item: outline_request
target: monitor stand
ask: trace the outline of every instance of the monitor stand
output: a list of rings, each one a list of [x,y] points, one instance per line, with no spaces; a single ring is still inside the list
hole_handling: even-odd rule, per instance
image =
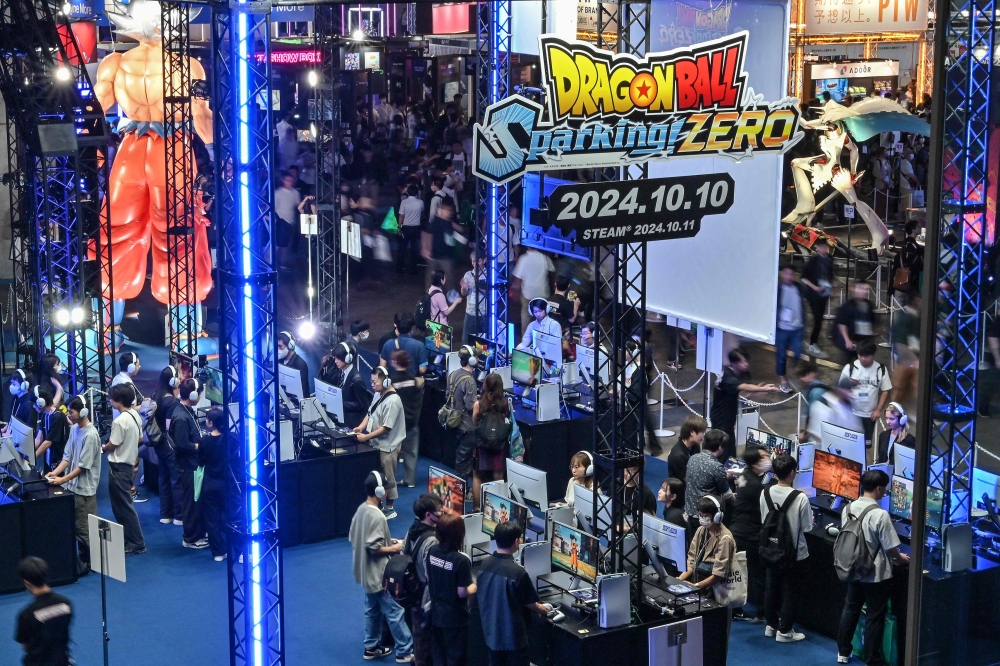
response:
[[[581,588],[582,579],[578,576],[572,576],[571,581],[568,587],[569,590],[575,590]]]
[[[836,511],[840,510],[844,500],[844,498],[837,496],[831,501],[830,506],[831,510]]]

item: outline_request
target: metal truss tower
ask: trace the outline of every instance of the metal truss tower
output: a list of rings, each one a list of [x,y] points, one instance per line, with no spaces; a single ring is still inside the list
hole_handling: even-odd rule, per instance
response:
[[[340,241],[340,173],[339,158],[340,138],[339,61],[341,25],[340,13],[335,5],[320,5],[315,8],[314,31],[315,48],[320,57],[317,73],[317,81],[313,91],[311,118],[317,129],[316,153],[317,245],[317,282],[316,289],[318,330],[325,331],[330,346],[338,341],[338,326],[342,323],[344,298],[343,281],[346,257],[341,254]]]
[[[645,366],[645,344],[630,348],[633,333],[643,334],[646,310],[646,243],[595,247],[595,377],[609,377],[610,383],[595,401],[594,422],[595,469],[595,515],[591,522],[607,540],[611,571],[631,575],[633,604],[637,606],[641,597],[642,500],[646,406],[646,385],[630,385],[631,370]],[[650,6],[647,2],[598,3],[598,47],[640,56],[647,54],[649,40]],[[609,179],[632,180],[647,178],[647,166],[643,164],[616,169],[603,175]],[[615,41],[612,45],[607,38],[613,32]]]
[[[161,11],[165,152],[168,285],[168,317],[170,324],[170,351],[196,365],[199,308],[196,303],[195,238],[195,194],[194,181],[197,169],[193,147],[191,58],[190,37],[190,4],[163,1]]]
[[[26,172],[28,163],[25,145],[13,116],[8,109],[6,116],[8,173],[5,178],[9,193],[11,228],[11,258],[14,280],[10,288],[8,314],[12,319],[12,330],[14,334],[15,368],[29,369],[34,366],[35,352],[34,301],[31,276],[33,271],[30,248],[32,244],[29,221],[31,217],[26,209]],[[23,78],[20,69],[22,60],[14,58],[8,63],[14,79]]]
[[[508,365],[511,348],[508,330],[511,316],[509,305],[510,241],[508,206],[509,185],[495,185],[479,178],[476,191],[477,215],[476,223],[477,253],[486,253],[487,310],[485,335],[495,346],[495,362],[497,367]],[[510,93],[511,0],[495,0],[478,4],[477,46],[476,119],[482,121],[487,106],[506,98]]]
[[[234,405],[228,435],[231,482],[228,489],[230,665],[268,666],[285,663],[281,546],[278,521],[277,426],[276,286],[272,181],[271,122],[270,104],[258,105],[258,99],[271,100],[270,35],[270,3],[221,2],[212,6],[216,202],[214,206],[217,236],[220,313],[220,363],[223,376],[223,404]]]
[[[101,234],[111,229],[107,197],[107,137],[104,114],[96,98],[67,19],[54,13],[52,5],[24,0],[4,0],[0,5],[0,82],[8,116],[8,126],[14,125],[16,137],[8,147],[8,154],[15,156],[17,187],[24,187],[15,201],[15,277],[22,281],[15,285],[19,346],[29,346],[36,358],[48,352],[60,356],[66,367],[69,390],[77,394],[95,385],[106,389],[105,357],[100,351],[111,303],[102,300],[102,276],[110,284],[110,247],[101,243]]]

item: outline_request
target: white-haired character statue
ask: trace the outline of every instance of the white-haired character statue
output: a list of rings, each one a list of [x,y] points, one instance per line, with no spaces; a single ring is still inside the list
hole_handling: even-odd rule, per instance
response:
[[[831,100],[825,104],[817,120],[799,120],[801,127],[824,132],[820,138],[821,155],[810,157],[793,159],[791,163],[797,198],[796,207],[781,221],[793,224],[808,224],[822,206],[837,194],[832,195],[817,206],[814,194],[828,183],[852,205],[865,223],[871,235],[872,245],[880,254],[889,233],[884,223],[869,206],[858,198],[853,183],[865,173],[857,171],[859,156],[856,141],[864,141],[884,131],[904,131],[928,136],[930,127],[926,122],[892,101],[879,97],[866,99],[848,107]],[[840,163],[843,149],[849,150],[849,164],[846,168]]]
[[[129,51],[109,53],[98,65],[95,93],[104,110],[108,111],[117,102],[125,119],[118,128],[125,135],[114,159],[109,184],[111,238],[101,240],[111,244],[113,293],[116,300],[116,325],[120,319],[123,301],[137,296],[142,289],[147,271],[147,257],[152,247],[152,294],[161,303],[168,304],[167,206],[165,147],[167,141],[175,142],[174,152],[192,151],[191,131],[196,132],[212,153],[213,131],[212,113],[206,100],[191,97],[192,127],[183,127],[171,136],[164,136],[164,77],[160,3],[154,0],[133,0],[127,4],[108,0],[106,8],[109,19],[117,26],[118,33],[135,39],[140,43]],[[193,306],[205,299],[212,287],[211,258],[207,236],[209,221],[196,198],[196,210],[186,211],[193,232],[185,237],[194,244],[195,286],[194,303],[180,304],[182,308]],[[204,67],[195,59],[190,59],[190,80],[205,80]],[[186,161],[192,168],[185,181],[190,186],[195,180],[195,162],[193,152]]]

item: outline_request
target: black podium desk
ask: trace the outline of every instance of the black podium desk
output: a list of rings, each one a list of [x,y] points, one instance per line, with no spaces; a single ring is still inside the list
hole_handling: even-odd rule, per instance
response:
[[[25,588],[17,573],[17,565],[22,558],[35,555],[45,560],[50,568],[50,584],[54,586],[76,582],[76,548],[74,498],[73,494],[63,489],[46,485],[32,485],[20,498],[0,496],[0,593],[20,592]]]
[[[356,509],[365,499],[364,481],[372,470],[379,470],[379,451],[366,444],[359,443],[353,438],[337,439],[337,445],[332,451],[305,445],[299,459],[280,462],[278,470],[279,498],[279,520],[282,542],[285,547],[348,536],[351,520]]]

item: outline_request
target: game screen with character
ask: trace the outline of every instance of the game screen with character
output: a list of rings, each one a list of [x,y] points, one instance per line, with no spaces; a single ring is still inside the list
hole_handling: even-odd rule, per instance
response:
[[[533,386],[541,381],[543,360],[539,357],[519,350],[514,350],[511,359],[511,374],[512,380],[521,384]]]
[[[554,521],[552,525],[551,554],[551,563],[556,567],[591,583],[595,583],[597,575],[597,562],[599,554],[599,542],[595,537],[563,524]]]
[[[528,507],[487,492],[483,496],[483,523],[482,531],[492,537],[498,524],[512,520],[517,522],[523,535],[527,517]]]
[[[815,450],[813,477],[813,487],[820,490],[848,499],[854,500],[859,498],[860,481],[862,470],[862,465],[852,460],[826,452]]]
[[[429,350],[441,354],[446,354],[450,352],[452,348],[452,327],[428,320],[426,323],[425,347]]]
[[[759,430],[747,427],[746,446],[756,446],[764,448],[773,455],[789,454],[791,450],[792,440]]]
[[[434,467],[429,467],[428,492],[436,495],[442,499],[444,508],[452,511],[460,515],[464,513],[465,481],[456,476]]]
[[[906,520],[910,520],[912,512],[911,506],[913,494],[913,481],[897,476],[893,476],[891,480],[889,512],[892,516]]]

